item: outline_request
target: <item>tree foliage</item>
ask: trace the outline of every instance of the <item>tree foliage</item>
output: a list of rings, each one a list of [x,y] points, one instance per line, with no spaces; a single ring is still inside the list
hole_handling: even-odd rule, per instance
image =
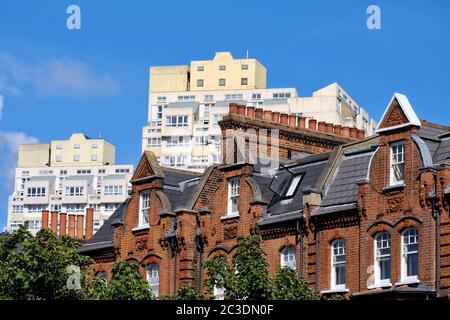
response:
[[[119,261],[114,264],[112,268],[112,275],[110,283],[106,285],[104,281],[97,279],[90,281],[88,292],[89,290],[88,298],[98,300],[150,300],[154,298],[151,288],[147,281],[143,279],[139,271],[139,267],[137,264],[126,261]]]
[[[292,269],[288,267],[283,267],[278,270],[275,276],[274,283],[274,298],[278,300],[315,300],[319,299],[319,298],[312,289],[309,288],[307,281],[302,278],[299,274]]]
[[[59,237],[53,232],[47,229],[41,229],[34,237],[27,229],[26,223],[11,235],[0,238],[0,299],[30,300],[79,299],[84,297],[81,285],[84,281],[86,273],[83,267],[91,261],[88,257],[77,254],[78,243],[69,237]],[[71,287],[67,285],[71,278],[76,280]],[[75,274],[79,266],[80,273]]]

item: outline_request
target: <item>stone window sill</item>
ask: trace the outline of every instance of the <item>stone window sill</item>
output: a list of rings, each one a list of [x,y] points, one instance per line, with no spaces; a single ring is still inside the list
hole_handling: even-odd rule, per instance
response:
[[[325,294],[342,293],[348,293],[350,290],[347,288],[334,288],[332,289],[320,291],[321,294]]]
[[[405,188],[405,184],[403,183],[399,184],[397,184],[385,186],[382,190],[383,192],[387,192],[403,189]]]
[[[405,285],[416,284],[420,283],[420,280],[417,278],[413,278],[411,279],[405,279],[399,282],[395,283],[395,286],[400,286]]]
[[[234,214],[223,215],[221,218],[222,221],[230,219],[240,218],[238,217],[240,216],[239,213],[232,213]]]
[[[134,233],[138,232],[145,231],[149,230],[150,226],[149,228],[149,224],[144,224],[146,225],[139,226],[132,229],[133,234]]]
[[[386,283],[379,283],[370,285],[366,288],[370,289],[385,288],[387,288],[392,287],[392,283],[390,282]]]

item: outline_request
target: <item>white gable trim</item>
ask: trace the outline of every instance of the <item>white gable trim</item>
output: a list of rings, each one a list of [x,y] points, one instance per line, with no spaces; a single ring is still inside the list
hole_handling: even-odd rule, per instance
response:
[[[388,130],[395,129],[408,125],[421,126],[421,124],[408,99],[405,95],[398,93],[394,93],[394,94],[384,112],[382,117],[380,121],[376,132],[379,132]],[[399,105],[409,122],[405,124],[384,128],[380,128],[380,126],[383,122],[386,116],[388,111],[392,105],[394,99],[397,99]]]

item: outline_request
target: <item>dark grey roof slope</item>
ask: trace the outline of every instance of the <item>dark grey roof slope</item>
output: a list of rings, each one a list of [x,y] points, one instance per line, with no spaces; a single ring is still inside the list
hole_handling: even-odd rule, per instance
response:
[[[92,238],[86,241],[78,250],[79,253],[86,253],[101,250],[109,249],[114,247],[114,229],[113,224],[117,222],[122,221],[127,208],[129,200],[125,200],[117,209],[104,223],[100,229],[94,234]]]
[[[177,169],[167,168],[162,168],[164,175],[164,192],[167,196],[171,205],[172,211],[186,207],[186,204],[194,192],[194,190],[198,183],[201,176],[201,173]]]
[[[162,170],[164,174],[164,184],[167,185],[174,186],[178,187],[180,183],[181,182],[195,178],[200,177],[201,173],[194,172],[185,170],[177,169],[162,167]]]
[[[329,206],[357,202],[357,188],[356,181],[367,177],[368,169],[371,157],[373,152],[359,154],[348,156],[343,156],[337,169],[335,177],[327,189],[324,198],[322,202],[322,206]]]
[[[449,164],[450,166],[450,138],[445,138],[447,139],[442,140],[439,146],[434,155],[433,163],[437,164]]]

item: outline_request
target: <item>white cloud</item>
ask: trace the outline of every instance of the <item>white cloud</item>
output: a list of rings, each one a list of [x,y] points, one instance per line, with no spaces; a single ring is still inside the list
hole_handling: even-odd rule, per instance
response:
[[[2,118],[2,112],[4,105],[4,99],[3,95],[0,94],[0,121]]]
[[[37,138],[29,136],[22,132],[8,132],[0,130],[0,181],[6,181],[7,185],[11,191],[14,183],[15,168],[17,167],[17,161],[19,145],[22,144],[33,143],[37,143],[39,142]]]
[[[41,97],[56,96],[65,96],[76,97],[94,94],[103,96],[108,95],[113,95],[119,92],[119,86],[109,75],[103,74],[98,74],[88,65],[80,61],[71,59],[53,59],[41,62],[34,65],[28,65],[20,61],[11,55],[0,51],[0,88],[3,92],[18,95],[34,90],[37,95]],[[22,88],[29,85],[29,88]]]

